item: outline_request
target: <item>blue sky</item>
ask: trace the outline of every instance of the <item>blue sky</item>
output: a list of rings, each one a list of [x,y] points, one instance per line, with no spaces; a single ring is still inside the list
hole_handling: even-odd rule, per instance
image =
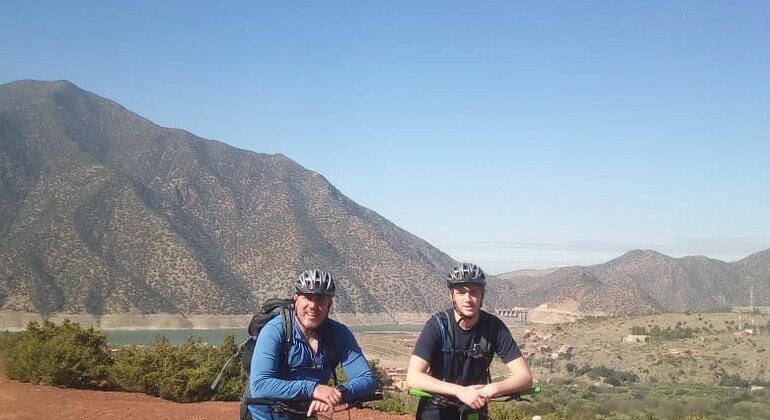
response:
[[[225,1],[24,1],[0,2],[0,84],[20,79],[69,80],[82,88],[108,98],[160,125],[179,128],[247,150],[282,154],[323,175],[344,194],[460,260],[474,261],[490,272],[604,262],[635,248],[654,249],[674,257],[700,254],[731,262],[770,246],[770,1],[315,1],[311,2]]]

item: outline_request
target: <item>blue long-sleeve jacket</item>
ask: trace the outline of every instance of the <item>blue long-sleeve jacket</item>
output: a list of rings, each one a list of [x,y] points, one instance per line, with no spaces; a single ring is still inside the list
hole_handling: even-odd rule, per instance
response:
[[[345,325],[328,318],[319,331],[319,339],[318,352],[314,354],[296,322],[294,324],[294,342],[289,351],[288,358],[284,360],[283,341],[285,337],[281,317],[279,316],[270,320],[263,328],[257,340],[252,358],[251,370],[249,378],[249,390],[251,398],[287,401],[311,401],[316,384],[327,384],[335,367],[328,347],[334,345],[333,353],[340,362],[348,380],[343,384],[339,384],[345,401],[352,401],[376,392],[377,380],[352,333]],[[254,419],[284,419],[289,418],[271,411],[268,406],[251,404],[249,409]]]

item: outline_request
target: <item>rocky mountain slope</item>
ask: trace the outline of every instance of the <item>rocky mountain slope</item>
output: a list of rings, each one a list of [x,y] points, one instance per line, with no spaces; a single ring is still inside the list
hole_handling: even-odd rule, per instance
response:
[[[518,301],[521,306],[535,306],[546,304],[551,308],[567,308],[572,311],[587,314],[608,314],[612,315],[659,312],[683,312],[689,310],[709,310],[749,305],[751,291],[754,291],[754,306],[770,306],[770,250],[759,252],[739,261],[729,263],[701,256],[673,258],[652,250],[632,250],[613,260],[598,265],[566,267],[539,272],[531,270],[501,274],[500,278],[509,281],[508,290],[502,290],[503,299]]]
[[[282,155],[270,155],[241,150],[216,141],[204,140],[184,131],[160,127],[113,102],[87,92],[66,81],[49,82],[21,81],[0,86],[0,303],[1,309],[45,313],[70,312],[99,314],[132,311],[155,313],[248,313],[267,296],[286,295],[298,270],[320,266],[333,272],[341,285],[335,308],[343,312],[415,311],[439,306],[444,299],[441,276],[454,262],[445,254],[373,212],[352,202],[319,174],[306,169]]]
[[[46,82],[26,80],[0,85],[0,311],[45,314],[175,314],[183,316],[248,314],[266,297],[289,295],[291,279],[303,268],[320,267],[331,270],[341,285],[335,308],[338,313],[378,314],[431,312],[447,304],[443,276],[454,263],[448,255],[346,197],[323,177],[280,154],[271,155],[242,150],[180,130],[161,127],[107,99],[85,91],[66,81]],[[694,310],[747,304],[749,287],[753,287],[758,304],[770,300],[770,249],[737,262],[727,263],[703,257],[672,258],[653,251],[636,250],[601,265],[508,273],[490,278],[485,309],[546,306],[583,314],[618,314]]]

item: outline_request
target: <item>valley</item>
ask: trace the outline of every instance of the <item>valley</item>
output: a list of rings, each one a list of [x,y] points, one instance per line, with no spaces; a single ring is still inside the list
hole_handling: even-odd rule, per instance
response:
[[[690,382],[708,385],[718,384],[721,378],[737,375],[743,379],[770,382],[770,359],[766,349],[770,347],[770,314],[755,314],[753,318],[756,328],[747,327],[748,313],[708,313],[681,313],[583,319],[572,323],[545,324],[521,323],[510,324],[512,334],[529,360],[536,378],[542,382],[569,375],[570,366],[601,366],[638,375],[638,383]],[[389,334],[371,333],[356,334],[369,359],[378,359],[383,367],[405,367],[418,332]],[[662,331],[658,337],[647,334],[647,341],[635,342],[629,338],[634,330],[643,328],[648,332]],[[506,372],[501,363],[497,362],[493,373],[501,375]],[[571,348],[568,354],[557,354],[563,348]]]

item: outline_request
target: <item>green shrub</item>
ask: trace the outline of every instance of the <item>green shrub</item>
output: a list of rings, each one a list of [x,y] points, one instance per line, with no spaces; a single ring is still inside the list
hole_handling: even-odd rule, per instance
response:
[[[410,396],[406,393],[390,392],[385,392],[383,400],[367,403],[367,405],[372,407],[379,411],[395,414],[414,414],[417,410],[418,398]]]
[[[488,416],[492,419],[519,420],[530,420],[532,416],[525,411],[521,405],[509,402],[492,402],[489,406]]]
[[[5,362],[6,373],[10,378],[21,381],[76,388],[109,387],[107,380],[110,368],[113,362],[109,353],[105,334],[92,328],[84,329],[78,324],[65,319],[59,326],[47,320],[40,324],[31,322],[24,331],[3,335],[0,352]]]
[[[218,373],[235,352],[236,346],[233,335],[228,335],[221,346],[211,346],[191,337],[181,346],[172,345],[166,338],[158,337],[148,346],[127,346],[109,351],[105,334],[92,328],[87,330],[66,319],[60,326],[46,320],[42,325],[30,323],[25,331],[0,334],[0,355],[4,360],[6,375],[16,380],[68,387],[105,387],[142,393],[178,402],[188,402],[208,400],[239,400],[247,381],[238,358],[231,359],[224,369],[217,387],[212,391],[211,385]],[[382,387],[391,385],[392,381],[376,361],[369,361]],[[385,402],[395,407],[402,406],[401,410],[412,410],[411,406],[404,402]],[[341,383],[345,381],[344,372],[338,367],[338,378]]]
[[[607,414],[606,410],[602,408],[600,404],[592,401],[580,400],[571,400],[564,408],[563,411],[564,418],[576,420],[593,420],[601,417],[600,416]]]
[[[230,363],[224,371],[220,382],[215,390],[211,390],[210,386],[220,369],[234,352],[235,346],[232,336],[227,336],[222,346],[217,347],[205,344],[198,338],[189,338],[182,346],[175,346],[163,338],[156,339],[149,347],[131,346],[123,348],[115,353],[115,365],[112,370],[112,380],[123,389],[139,392],[178,402],[188,402],[208,400],[238,400],[247,380],[242,372],[239,359]]]
[[[618,371],[604,366],[592,367],[586,365],[576,372],[579,374],[586,374],[589,378],[594,379],[603,378],[605,383],[615,386],[623,384],[630,384],[638,382],[638,377],[635,373],[629,372]]]
[[[378,382],[379,389],[381,390],[384,388],[389,387],[393,385],[393,379],[389,376],[388,376],[386,371],[379,366],[379,360],[369,360],[369,365],[376,377]],[[342,381],[341,377],[339,381]]]
[[[732,387],[747,388],[749,387],[749,382],[741,377],[737,374],[732,374],[734,375],[727,376],[720,378],[719,385],[722,386]]]
[[[379,390],[392,385],[393,381],[381,367],[379,367],[379,360],[367,360],[370,367],[378,381]],[[335,371],[336,377],[339,383],[343,383],[347,381],[347,378],[341,365],[342,364],[338,364]],[[329,380],[329,385],[335,386],[334,377]]]

